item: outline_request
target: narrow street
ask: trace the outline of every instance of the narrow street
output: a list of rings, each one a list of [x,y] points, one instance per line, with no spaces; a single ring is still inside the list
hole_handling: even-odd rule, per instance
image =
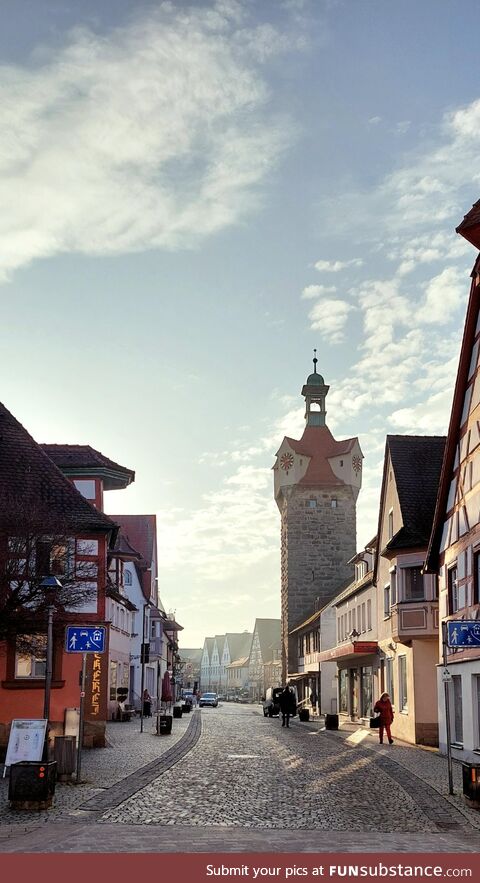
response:
[[[198,711],[175,722],[173,737],[155,737],[151,721],[145,733],[139,734],[138,722],[110,725],[111,748],[85,753],[85,783],[80,786],[58,785],[53,809],[43,813],[13,813],[8,806],[6,780],[2,780],[0,814],[0,849],[5,852],[44,851],[169,851],[174,852],[217,851],[423,851],[428,852],[477,851],[480,847],[480,816],[464,806],[460,783],[460,769],[456,766],[456,796],[448,800],[445,761],[436,754],[396,742],[393,746],[380,746],[369,732],[363,740],[347,732],[327,732],[317,723],[301,724],[296,717],[288,730],[282,728],[278,719],[264,719],[260,705],[226,704]]]

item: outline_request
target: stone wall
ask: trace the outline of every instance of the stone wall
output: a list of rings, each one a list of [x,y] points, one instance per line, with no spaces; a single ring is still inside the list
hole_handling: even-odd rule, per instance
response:
[[[281,589],[282,643],[284,654],[288,656],[288,672],[298,671],[297,664],[296,640],[287,638],[289,631],[314,613],[316,598],[321,608],[345,585],[353,579],[354,567],[346,563],[356,554],[356,511],[354,490],[351,486],[314,490],[294,487],[286,491],[281,511]],[[311,499],[317,503],[315,507],[308,506]]]

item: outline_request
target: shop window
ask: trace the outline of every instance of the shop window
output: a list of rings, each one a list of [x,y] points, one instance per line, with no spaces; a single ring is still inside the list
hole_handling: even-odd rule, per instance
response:
[[[408,699],[407,676],[407,659],[405,655],[404,655],[398,657],[399,690],[399,700],[400,710],[406,712],[408,711]]]
[[[453,739],[455,742],[463,745],[463,716],[462,693],[462,679],[460,675],[454,675],[452,679],[453,705]]]
[[[110,660],[110,700],[115,700],[117,696],[116,687],[117,689],[117,676],[118,666],[117,661]]]
[[[17,650],[15,657],[15,677],[22,679],[44,679],[46,675],[46,635],[35,634],[30,636],[24,635],[18,636],[17,641],[17,646],[21,648]]]
[[[348,713],[348,671],[345,669],[339,671],[338,679],[339,687],[339,711],[343,713]]]
[[[361,670],[361,717],[366,718],[371,716],[373,712],[372,709],[372,692],[373,672],[372,667],[363,667]]]
[[[404,601],[413,601],[424,600],[425,596],[424,585],[424,579],[421,566],[410,567],[402,568],[404,585]]]

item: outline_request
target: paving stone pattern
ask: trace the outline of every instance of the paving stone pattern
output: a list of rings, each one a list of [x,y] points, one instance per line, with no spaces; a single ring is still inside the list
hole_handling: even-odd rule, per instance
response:
[[[140,735],[138,723],[108,725],[110,749],[85,752],[84,769],[86,781],[80,787],[58,785],[53,809],[42,813],[15,813],[8,808],[6,781],[0,783],[0,852],[276,852],[387,852],[480,852],[479,813],[464,807],[460,785],[461,768],[455,767],[456,796],[447,796],[446,760],[435,753],[397,742],[392,746],[380,746],[369,733],[360,744],[352,744],[349,731],[327,732],[316,723],[301,724],[296,717],[288,731],[275,719],[264,718],[260,707],[227,705],[214,709],[207,708],[175,722],[172,737],[154,737],[152,722],[149,731]]]
[[[84,751],[82,761],[82,781],[79,785],[68,783],[57,783],[53,807],[45,811],[11,811],[8,799],[8,778],[0,779],[0,825],[16,825],[25,826],[34,823],[49,823],[62,820],[69,816],[75,817],[85,815],[78,807],[91,797],[109,788],[143,766],[161,757],[181,740],[188,728],[191,721],[191,715],[183,715],[182,719],[174,719],[172,733],[167,736],[156,736],[156,718],[144,719],[144,732],[140,734],[140,722],[137,718],[127,723],[107,723],[107,736],[108,744],[106,748]],[[3,768],[0,764],[0,776],[3,772]]]
[[[115,808],[107,811],[101,817],[101,821],[129,824],[167,824],[197,826],[342,830],[365,832],[437,832],[448,825],[455,825],[459,832],[467,822],[433,789],[428,790],[411,772],[369,750],[357,746],[353,748],[334,736],[306,729],[297,724],[289,729],[282,728],[278,720],[265,718],[254,709],[225,706],[221,709],[206,709],[202,712],[203,728],[200,741],[175,767]],[[175,793],[175,800],[169,805],[169,818],[165,813],[165,793]]]
[[[80,806],[80,810],[85,810],[98,812],[116,806],[129,798],[147,785],[153,780],[161,776],[169,769],[177,763],[195,746],[199,739],[201,731],[201,716],[199,711],[195,711],[192,716],[187,731],[179,741],[154,761],[140,768],[101,793],[95,795]]]

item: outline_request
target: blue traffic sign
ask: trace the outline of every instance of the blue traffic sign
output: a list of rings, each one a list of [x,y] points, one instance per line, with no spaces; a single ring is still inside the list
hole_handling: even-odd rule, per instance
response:
[[[100,653],[104,652],[105,646],[105,627],[90,627],[68,626],[66,630],[66,651],[72,653],[84,653],[93,652]]]
[[[460,620],[456,621],[452,620],[447,622],[447,645],[450,647],[464,647],[480,646],[480,622],[474,621],[464,621]]]

